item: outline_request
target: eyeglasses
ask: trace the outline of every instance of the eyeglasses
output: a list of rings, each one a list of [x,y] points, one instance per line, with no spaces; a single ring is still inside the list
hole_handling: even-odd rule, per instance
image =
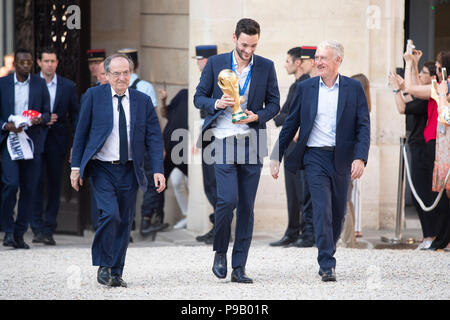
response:
[[[31,60],[19,60],[17,63],[18,65],[23,66],[29,65],[30,67],[33,63],[33,61]]]
[[[124,77],[128,77],[130,75],[130,71],[126,70],[128,71],[118,72],[110,72],[110,74],[115,78],[119,78],[122,74]]]

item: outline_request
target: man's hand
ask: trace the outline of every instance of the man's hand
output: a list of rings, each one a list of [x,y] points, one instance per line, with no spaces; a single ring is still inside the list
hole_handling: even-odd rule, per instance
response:
[[[58,121],[58,115],[54,113],[52,113],[51,116],[50,121],[47,123],[46,124],[47,126],[51,126],[52,125],[56,122]]]
[[[351,180],[355,180],[360,178],[363,174],[365,167],[364,163],[361,159],[357,159],[352,162],[351,171]]]
[[[166,91],[162,89],[160,89],[158,90],[159,96],[160,99],[165,101],[167,99],[168,95]]]
[[[226,94],[225,93],[217,103],[216,106],[217,109],[225,109],[228,107],[233,107],[235,103],[234,98]]]
[[[71,184],[74,189],[78,192],[79,191],[79,187],[83,185],[83,179],[80,178],[80,171],[78,170],[72,170],[70,176]]]
[[[300,128],[296,133],[293,139],[293,140],[296,144],[298,141],[300,130]]]
[[[270,168],[271,174],[274,179],[277,179],[278,177],[280,165],[280,161],[275,160],[271,160],[270,163]]]
[[[32,125],[37,125],[41,123],[42,122],[42,118],[38,117],[33,117],[31,120]]]
[[[166,186],[165,183],[165,178],[163,174],[159,173],[154,173],[154,183],[157,188],[156,192],[160,193],[164,190]]]
[[[16,128],[13,122],[9,122],[5,124],[4,129],[6,131],[10,131],[16,133],[16,134],[22,132],[23,128],[23,127]]]
[[[236,124],[245,124],[253,122],[258,121],[259,118],[258,115],[249,110],[245,110],[244,112],[246,113],[248,117],[245,119],[241,120],[237,122],[234,123]]]

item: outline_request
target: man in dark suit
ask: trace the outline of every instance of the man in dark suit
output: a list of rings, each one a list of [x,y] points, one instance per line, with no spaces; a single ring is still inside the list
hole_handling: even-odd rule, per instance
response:
[[[2,180],[3,184],[1,204],[2,228],[5,233],[3,245],[18,248],[29,249],[28,244],[24,241],[23,236],[27,230],[33,208],[33,202],[38,179],[38,168],[40,168],[45,136],[44,124],[50,121],[50,99],[45,80],[36,75],[30,74],[33,61],[31,51],[24,49],[18,49],[15,54],[15,73],[0,79],[0,125],[2,129],[0,139],[2,166]],[[34,149],[32,159],[24,160],[12,160],[7,147],[7,139],[10,132],[19,133],[23,128],[16,128],[15,124],[7,119],[12,115],[20,115],[27,110],[34,110],[42,113],[40,118],[35,117],[31,120],[32,126],[25,131],[29,138],[33,141]],[[20,194],[16,221],[14,221],[14,210],[16,203],[16,195],[20,188]]]
[[[217,195],[215,173],[213,163],[207,163],[204,161],[203,152],[202,153],[202,171],[204,192],[214,211],[217,203]],[[217,54],[217,45],[200,45],[195,47],[196,55],[192,58],[195,58],[200,72],[202,72],[209,58]],[[196,241],[203,242],[207,244],[213,244],[214,226],[206,233],[196,237]],[[200,110],[201,124],[203,124],[206,117],[206,110]],[[196,147],[200,148],[206,148],[210,141],[203,141],[204,142]],[[209,219],[212,224],[214,224],[214,212],[209,215]],[[197,142],[202,142],[200,138]]]
[[[271,246],[284,246],[295,245],[298,247],[312,247],[314,243],[312,215],[312,207],[309,187],[304,176],[304,170],[297,170],[294,174],[285,168],[285,184],[288,212],[288,225],[284,235],[280,240],[270,243]],[[295,94],[298,83],[310,78],[310,73],[314,67],[314,61],[315,47],[296,47],[288,50],[285,67],[288,73],[294,75],[296,80],[290,87],[286,100],[278,115],[273,119],[277,127],[282,126],[290,112],[291,108],[291,104]],[[296,147],[298,136],[298,131],[294,138],[290,143],[286,150],[286,154]],[[275,149],[278,153],[278,147],[276,143]],[[272,155],[277,156],[277,153]]]
[[[233,38],[236,47],[232,52],[210,57],[202,73],[194,98],[194,105],[207,113],[202,129],[204,140],[213,135],[215,139],[213,145],[216,181],[217,185],[217,201],[215,215],[213,250],[216,252],[214,257],[213,272],[218,278],[226,278],[227,262],[226,255],[229,243],[233,210],[237,209],[236,231],[232,259],[232,267],[231,282],[252,283],[252,279],[248,278],[244,272],[252,236],[254,215],[254,203],[262,167],[263,157],[267,155],[267,145],[266,122],[273,118],[279,111],[279,93],[274,65],[272,61],[254,54],[258,43],[260,31],[259,24],[252,19],[241,19],[237,24]],[[232,123],[232,108],[235,102],[233,97],[223,93],[217,83],[219,73],[225,69],[231,69],[236,73],[239,80],[239,95],[245,99],[241,107],[248,118]],[[207,154],[208,159],[204,161],[209,162],[213,159]],[[203,152],[211,152],[207,147]]]
[[[49,245],[56,245],[53,235],[57,225],[56,221],[60,202],[60,193],[64,160],[67,154],[70,133],[69,128],[68,117],[70,117],[72,130],[75,130],[79,109],[79,104],[75,84],[71,81],[55,73],[58,65],[58,61],[55,48],[44,48],[40,54],[40,58],[36,60],[41,69],[40,77],[45,79],[50,96],[50,102],[51,116],[50,121],[46,123],[47,131],[42,159],[42,166],[39,175],[39,181],[34,203],[34,209],[30,225],[34,234],[33,243],[43,243]],[[44,211],[43,200],[44,181],[46,181],[47,198],[45,210]]]
[[[343,59],[344,50],[342,45],[334,41],[324,41],[318,46],[315,56],[315,61],[319,77],[315,77],[300,83],[297,87],[296,95],[292,103],[293,109],[284,124],[279,137],[279,157],[271,160],[271,175],[277,179],[281,159],[287,147],[299,128],[300,132],[296,148],[286,158],[286,168],[292,172],[304,167],[312,198],[315,241],[318,249],[319,274],[323,281],[336,281],[335,269],[336,263],[334,256],[345,216],[348,188],[351,179],[358,179],[363,173],[367,161],[370,142],[370,125],[368,105],[364,92],[359,82],[339,74],[338,69]]]
[[[166,188],[163,167],[163,145],[159,123],[150,97],[136,90],[128,88],[134,63],[124,54],[114,54],[105,60],[104,65],[109,83],[88,89],[83,100],[73,145],[71,183],[77,192],[85,177],[89,177],[90,183],[93,189],[99,215],[92,247],[93,266],[99,266],[97,280],[100,284],[112,286],[127,286],[122,276],[134,213],[138,186],[145,192],[148,184],[144,171],[144,153],[147,149],[154,174],[154,182],[160,193]]]

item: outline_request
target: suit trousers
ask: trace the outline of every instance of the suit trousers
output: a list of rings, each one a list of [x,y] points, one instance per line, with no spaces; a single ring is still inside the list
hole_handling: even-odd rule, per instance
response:
[[[5,143],[2,148],[1,156],[2,162],[2,180],[3,186],[2,190],[1,209],[0,211],[2,215],[1,223],[3,231],[7,233],[12,233],[16,236],[20,237],[24,235],[28,228],[33,210],[33,202],[39,174],[38,174],[41,163],[41,154],[34,154],[34,158],[29,160],[18,160],[12,161]],[[14,222],[14,209],[16,205],[17,197],[17,193],[20,189],[17,214],[16,220]]]
[[[46,140],[44,152],[42,156],[42,162],[41,169],[36,172],[39,176],[38,181],[38,186],[34,202],[34,209],[30,224],[31,228],[35,234],[41,233],[45,235],[52,235],[56,229],[57,223],[57,215],[59,210],[60,200],[60,194],[62,179],[62,173],[66,152],[57,145],[53,136],[49,133]],[[45,210],[44,207],[44,198],[43,194],[44,188],[44,180],[45,184],[47,200]]]
[[[92,247],[92,260],[94,266],[111,267],[112,274],[122,275],[126,253],[129,242],[132,223],[134,216],[136,199],[138,187],[138,183],[134,172],[133,163],[130,161],[123,165],[121,164],[116,165],[111,163],[95,160],[90,161],[88,170],[91,186],[94,190],[94,194],[99,215]]]
[[[301,171],[299,170],[293,173],[285,168],[284,172],[285,174],[285,186],[287,202],[288,216],[288,226],[284,235],[290,238],[298,238],[301,230],[300,220],[300,212],[303,205],[303,187]],[[297,143],[291,142],[286,152],[287,153],[296,146]]]
[[[219,155],[217,151],[223,147],[223,157],[216,158],[215,168],[215,172],[217,187],[217,199],[215,215],[213,250],[219,253],[226,253],[229,245],[233,215],[233,211],[236,207],[236,224],[235,237],[232,255],[232,268],[245,267],[252,238],[254,219],[254,203],[261,173],[262,165],[260,162],[253,163],[249,161],[250,153],[254,151],[249,146],[248,142],[241,139],[233,138],[229,139],[216,139],[216,156]],[[234,154],[230,156],[230,151],[234,149]],[[243,155],[242,159],[238,160],[239,154]],[[238,152],[239,149],[242,153]]]
[[[334,160],[334,151],[326,151],[315,148],[307,148],[304,157],[304,163],[306,175],[310,188],[312,203],[315,241],[318,249],[318,262],[321,269],[328,270],[336,267],[336,261],[334,257],[337,242],[340,236],[345,216],[348,191],[350,180],[350,171],[346,174],[338,174],[335,169]]]
[[[164,219],[163,213],[164,205],[164,199],[163,194],[156,191],[156,187],[154,183],[154,174],[151,168],[149,156],[145,152],[144,159],[144,166],[145,174],[147,178],[148,182],[148,186],[147,190],[143,195],[143,200],[141,208],[141,213],[142,217],[147,217],[152,218],[155,213],[155,209],[158,209],[157,213],[163,216],[157,217],[162,223]],[[165,156],[170,156],[169,154]]]

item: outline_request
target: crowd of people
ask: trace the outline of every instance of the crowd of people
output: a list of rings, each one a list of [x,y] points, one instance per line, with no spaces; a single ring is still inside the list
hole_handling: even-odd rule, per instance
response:
[[[450,168],[450,134],[449,122],[444,119],[444,114],[448,108],[448,79],[443,78],[444,72],[450,68],[450,51],[439,52],[435,61],[424,61],[419,73],[419,64],[423,51],[414,49],[405,52],[404,57],[405,62],[404,77],[394,72],[389,75],[389,83],[395,97],[396,106],[399,113],[410,116],[408,128],[409,134],[407,138],[407,144],[411,157],[410,162],[412,183],[420,199],[429,210],[425,211],[414,196],[413,202],[418,214],[423,234],[423,240],[417,249],[427,250],[450,249],[450,222],[449,218],[450,178],[444,186],[444,181]],[[442,190],[442,195],[439,201],[433,208],[433,204]],[[441,85],[435,86],[435,82]]]
[[[272,120],[282,129],[270,156],[271,175],[277,180],[281,161],[284,157],[285,186],[288,208],[288,226],[281,239],[269,244],[276,247],[318,247],[319,274],[323,281],[336,281],[334,253],[339,239],[348,247],[356,247],[356,237],[361,236],[360,179],[367,163],[370,140],[370,83],[363,73],[347,78],[338,72],[344,57],[343,45],[335,41],[324,41],[316,46],[308,45],[291,48],[287,51],[285,67],[288,74],[295,77],[282,108],[274,64],[271,60],[254,54],[260,37],[260,25],[252,19],[240,19],[232,38],[235,47],[231,52],[218,54],[216,45],[198,45],[195,57],[201,76],[194,95],[194,106],[200,110],[202,131],[193,150],[214,148],[214,164],[201,151],[204,192],[214,211],[208,216],[213,226],[206,234],[196,237],[197,241],[212,245],[215,252],[212,271],[221,280],[227,275],[227,251],[231,236],[231,223],[236,213],[236,227],[233,251],[231,282],[252,283],[245,270],[253,230],[254,204],[262,167],[262,158],[269,154],[266,142],[266,123]],[[104,49],[94,49],[87,52],[92,85],[79,99],[74,82],[57,74],[58,56],[56,49],[49,47],[40,50],[36,61],[41,72],[31,75],[34,60],[31,51],[18,48],[13,55],[6,56],[0,80],[0,104],[2,189],[0,207],[3,245],[20,249],[30,249],[23,236],[30,226],[33,233],[32,242],[54,245],[64,160],[68,157],[71,164],[70,181],[75,190],[88,185],[91,192],[91,219],[95,234],[92,250],[93,265],[98,266],[97,281],[105,285],[126,287],[122,274],[131,231],[135,225],[136,198],[138,187],[144,192],[139,233],[145,238],[169,227],[164,218],[164,191],[169,178],[183,218],[173,225],[173,229],[186,228],[188,207],[188,163],[173,160],[172,153],[181,140],[173,139],[174,130],[188,128],[188,89],[181,89],[167,105],[168,93],[162,89],[158,91],[159,101],[153,85],[138,76],[139,59],[137,49],[123,48],[107,57]],[[423,240],[419,249],[440,249],[449,247],[450,225],[449,207],[450,181],[442,185],[449,168],[448,87],[442,70],[450,67],[450,52],[439,53],[436,62],[425,62],[419,74],[418,69],[421,52],[416,50],[405,54],[405,77],[392,73],[389,79],[400,114],[413,115],[408,144],[410,150],[414,185],[423,201],[429,206],[439,191],[446,189],[437,207],[426,213],[415,200],[423,231]],[[226,93],[217,83],[220,71],[229,68],[235,73],[240,101]],[[241,110],[239,120],[233,112],[237,104]],[[159,117],[167,118],[167,123],[162,130]],[[27,117],[29,108],[39,113]],[[187,159],[185,148],[178,157]],[[17,215],[13,217],[19,192]],[[31,144],[31,157],[26,152]]]

